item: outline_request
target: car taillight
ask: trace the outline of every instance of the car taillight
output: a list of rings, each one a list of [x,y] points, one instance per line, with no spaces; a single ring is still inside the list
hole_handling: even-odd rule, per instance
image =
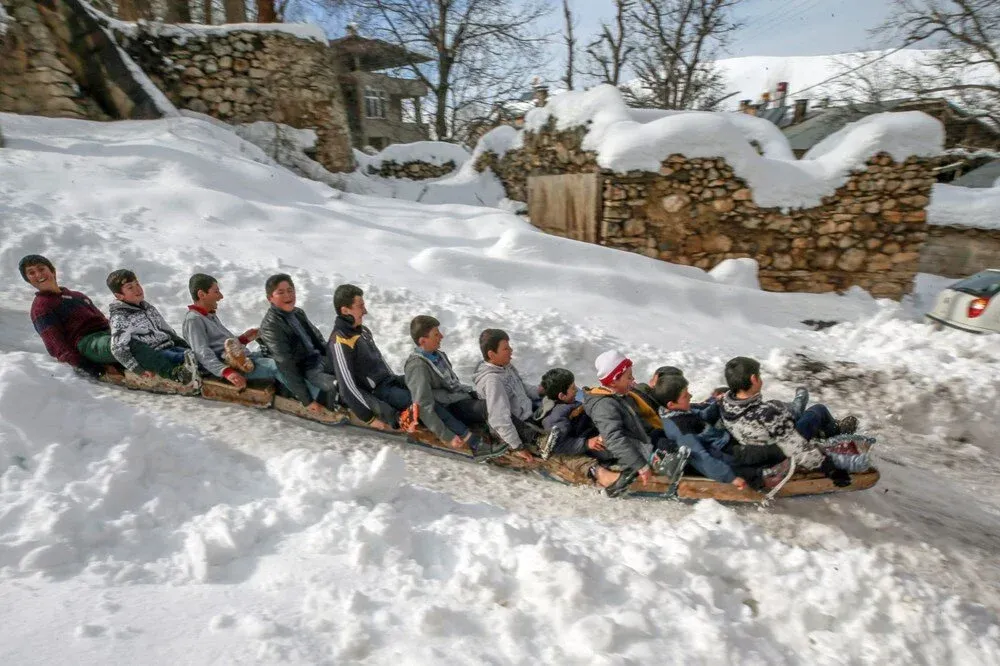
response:
[[[975,318],[981,315],[985,310],[989,303],[990,299],[988,298],[977,298],[969,303],[967,312],[968,318]]]

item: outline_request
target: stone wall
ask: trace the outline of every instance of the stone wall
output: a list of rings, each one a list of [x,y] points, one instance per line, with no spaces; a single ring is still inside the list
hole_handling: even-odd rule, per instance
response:
[[[59,44],[46,25],[35,0],[0,0],[11,20],[6,34],[0,44],[0,112],[86,119],[106,119],[106,115],[94,101],[87,96],[74,79],[71,67],[60,58]]]
[[[13,20],[9,32],[0,48],[0,111],[26,114],[99,120],[159,118],[164,113],[151,94],[136,78],[134,68],[96,18],[80,0],[0,0]]]
[[[328,171],[349,171],[354,169],[354,160],[338,78],[338,64],[327,44],[278,31],[179,29],[159,30],[139,25],[133,34],[118,34],[118,40],[176,106],[209,115],[229,123],[247,123],[257,121],[273,121],[299,128],[315,129],[318,137],[316,158]]]
[[[887,154],[871,157],[865,170],[853,174],[845,185],[827,195],[817,207],[788,211],[756,205],[750,188],[722,158],[690,159],[678,154],[665,158],[658,173],[636,172],[621,174],[599,169],[593,152],[581,150],[584,127],[556,133],[549,127],[538,133],[525,133],[523,148],[509,151],[501,158],[487,151],[477,159],[476,169],[491,168],[503,182],[509,198],[526,202],[527,180],[531,175],[601,172],[603,180],[602,217],[597,235],[598,243],[677,263],[709,269],[728,258],[750,257],[759,262],[761,287],[774,291],[831,292],[859,285],[877,296],[899,297],[910,291],[926,234],[926,208],[934,179],[927,164],[915,157],[896,164]]]
[[[1000,268],[1000,229],[989,230],[959,227],[928,225],[928,238],[921,252],[918,271],[924,273],[928,273],[953,278],[962,278],[988,268]]]
[[[367,170],[369,174],[387,178],[405,178],[413,180],[423,180],[443,177],[454,172],[457,166],[453,160],[449,160],[440,165],[433,164],[421,161],[409,161],[402,163],[391,160],[382,161],[378,168],[370,165]]]

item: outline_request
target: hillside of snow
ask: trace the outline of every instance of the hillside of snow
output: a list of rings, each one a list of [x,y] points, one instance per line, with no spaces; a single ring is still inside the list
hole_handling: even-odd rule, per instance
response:
[[[0,150],[0,263],[8,279],[0,288],[0,510],[0,623],[12,629],[0,643],[0,664],[489,663],[1000,664],[1000,535],[999,352],[992,338],[929,330],[918,316],[942,282],[922,275],[916,295],[904,304],[874,300],[858,290],[844,296],[762,293],[746,261],[704,271],[541,234],[520,218],[495,208],[453,204],[430,205],[340,192],[297,176],[227,129],[195,118],[97,124],[0,114],[8,146]],[[698,397],[720,383],[723,363],[737,353],[763,359],[767,395],[786,400],[800,384],[839,413],[858,413],[864,430],[878,436],[879,485],[867,492],[780,501],[766,508],[605,499],[595,492],[427,455],[365,432],[326,428],[267,411],[253,412],[191,398],[154,396],[88,383],[48,358],[27,317],[33,291],[16,275],[18,258],[37,251],[55,261],[61,282],[107,304],[106,274],[119,266],[135,269],[151,301],[178,327],[188,302],[186,279],[196,270],[218,276],[224,295],[219,315],[232,330],[258,325],[265,308],[263,280],[277,271],[293,274],[301,304],[325,333],[331,329],[333,287],[348,280],[365,288],[370,325],[389,363],[398,370],[411,347],[407,323],[418,312],[441,319],[447,352],[466,380],[478,358],[477,333],[495,325],[510,331],[515,363],[530,382],[554,365],[571,368],[581,384],[593,384],[593,359],[604,349],[619,348],[634,358],[640,380],[662,363],[683,367]],[[815,332],[805,321],[841,322]]]

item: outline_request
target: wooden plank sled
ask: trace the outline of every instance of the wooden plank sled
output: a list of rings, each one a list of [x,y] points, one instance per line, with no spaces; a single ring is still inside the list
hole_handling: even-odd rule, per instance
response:
[[[852,484],[845,487],[837,487],[820,472],[804,472],[793,476],[778,493],[776,497],[787,497],[856,491],[873,487],[879,481],[880,475],[877,469],[872,468],[864,472],[851,474]],[[683,476],[678,486],[677,497],[684,500],[714,499],[721,502],[761,502],[765,494],[749,488],[741,491],[732,485],[697,476]],[[570,485],[596,485],[582,472],[587,466],[579,464],[579,457],[565,456],[554,456],[545,462],[544,475]],[[654,498],[669,496],[669,482],[667,478],[654,476],[645,486],[637,479],[630,487],[628,496]]]
[[[260,409],[274,408],[278,411],[326,425],[352,426],[373,434],[406,440],[411,445],[436,455],[477,462],[468,446],[456,449],[438,439],[430,430],[420,427],[413,433],[377,430],[360,421],[345,407],[334,410],[325,409],[317,414],[311,412],[297,400],[276,395],[274,383],[253,382],[241,392],[227,382],[213,378],[203,379],[200,394],[206,399]],[[586,475],[586,470],[593,461],[581,456],[554,456],[544,461],[537,457],[532,461],[526,461],[510,452],[486,462],[499,467],[524,472],[531,472],[568,485],[595,486]],[[881,476],[876,468],[852,475],[852,483],[842,489],[819,472],[799,472],[783,486],[776,497],[791,497],[856,491],[872,488]],[[739,490],[730,484],[719,483],[702,477],[684,476],[679,483],[676,497],[683,500],[714,499],[721,502],[740,503],[761,502],[765,495],[752,489]],[[104,374],[98,381],[131,389],[161,394],[198,395],[199,389],[158,377],[148,378],[126,372],[118,375]],[[637,479],[630,488],[628,496],[644,498],[671,498],[669,479],[654,476],[645,486]]]
[[[116,374],[106,373],[100,377],[98,381],[135,390],[140,390],[152,393],[189,396],[198,395],[200,389],[189,384],[183,384],[156,376],[149,378],[135,374],[130,371],[125,371],[124,374]]]
[[[271,407],[275,397],[275,387],[273,383],[264,381],[259,382],[253,381],[248,383],[247,387],[241,391],[227,381],[213,378],[204,378],[202,385],[201,394],[205,399],[229,403],[259,409],[266,409]]]

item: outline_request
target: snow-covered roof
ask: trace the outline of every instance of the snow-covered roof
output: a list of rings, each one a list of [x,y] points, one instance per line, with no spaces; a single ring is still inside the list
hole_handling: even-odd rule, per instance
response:
[[[953,181],[951,185],[973,188],[990,188],[1000,186],[1000,159],[988,163],[967,173]]]
[[[819,144],[801,160],[795,160],[786,139],[772,123],[746,114],[696,111],[648,112],[628,108],[618,88],[604,84],[586,91],[573,91],[556,96],[544,107],[530,111],[525,120],[525,130],[538,131],[554,118],[557,131],[582,126],[589,127],[581,147],[597,152],[597,163],[604,168],[619,172],[634,170],[657,171],[663,159],[674,153],[692,157],[723,157],[753,189],[755,201],[762,206],[811,207],[845,183],[851,172],[862,168],[869,157],[884,151],[899,161],[911,156],[931,156],[943,149],[944,131],[940,122],[922,112],[886,113],[873,115],[851,124]],[[758,154],[751,141],[761,146],[764,155]]]

